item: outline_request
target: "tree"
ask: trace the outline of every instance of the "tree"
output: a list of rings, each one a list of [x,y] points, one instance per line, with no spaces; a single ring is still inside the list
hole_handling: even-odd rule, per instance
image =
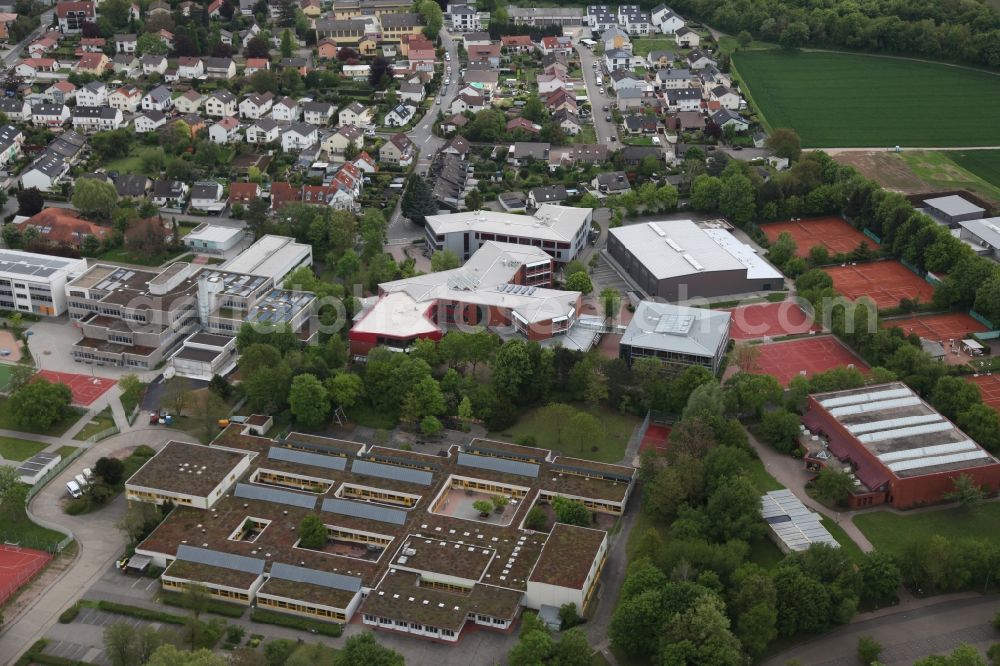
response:
[[[745,225],[753,219],[756,209],[756,193],[750,180],[742,174],[738,174],[729,177],[723,181],[719,195],[719,211],[739,227]]]
[[[986,664],[980,655],[977,649],[967,644],[963,644],[953,650],[951,654],[943,656],[939,655],[934,655],[914,662],[913,666],[986,666]]]
[[[779,38],[779,42],[782,47],[789,50],[798,48],[806,44],[809,39],[809,26],[802,22],[792,22],[783,30]]]
[[[761,421],[760,432],[761,439],[779,451],[790,454],[798,448],[798,437],[800,433],[801,420],[797,415],[784,409],[779,409],[764,414]]]
[[[981,394],[977,386],[956,376],[943,376],[937,380],[929,400],[937,410],[947,418],[954,421],[958,418],[959,413],[972,406],[981,402]]]
[[[483,201],[483,197],[478,188],[473,188],[465,197],[465,209],[472,211],[482,209]]]
[[[501,346],[494,361],[493,366],[492,384],[498,396],[506,397],[511,400],[515,400],[523,395],[521,390],[532,377],[532,365],[525,342],[518,339],[512,339]]]
[[[985,498],[985,491],[975,481],[971,475],[967,474],[962,474],[957,477],[953,478],[952,482],[954,486],[953,490],[944,494],[943,497],[949,501],[956,502],[963,507],[970,510],[977,509]]]
[[[586,527],[591,525],[593,521],[591,512],[581,501],[569,499],[561,496],[556,496],[552,503],[556,516],[557,522],[573,525]]]
[[[580,451],[583,452],[587,443],[594,447],[598,447],[605,441],[606,433],[604,426],[598,418],[589,412],[578,411],[570,420],[567,429],[567,433],[570,439],[574,439],[578,442]]]
[[[105,628],[103,638],[105,651],[112,666],[132,666],[143,663],[138,658],[136,640],[136,633],[132,626],[124,622],[116,622]]]
[[[259,35],[249,39],[244,49],[244,56],[250,58],[270,58],[269,46],[266,40]]]
[[[20,481],[20,475],[13,466],[0,466],[0,515],[4,516],[12,523],[21,518],[22,513],[27,494],[28,487]]]
[[[696,598],[688,611],[674,613],[666,622],[663,649],[663,663],[688,664],[711,664],[717,666],[739,666],[745,662],[739,642],[731,633],[729,620],[725,613],[725,606],[721,599],[714,594],[704,594]]]
[[[845,503],[854,487],[854,481],[847,473],[833,470],[828,468],[823,468],[813,483],[814,493],[821,499],[839,505]]]
[[[455,253],[449,249],[443,249],[445,250],[435,251],[431,258],[431,266],[433,272],[437,272],[454,269],[461,266],[461,261]]]
[[[170,48],[163,38],[156,34],[147,32],[139,35],[136,41],[136,56],[149,55],[168,55]]]
[[[797,250],[797,244],[788,232],[781,232],[778,237],[768,250],[768,257],[774,264],[780,267],[785,265],[790,259],[794,257]]]
[[[579,615],[577,607],[575,603],[570,602],[566,604],[561,605],[559,609],[559,615],[561,623],[560,629],[565,631],[574,627],[580,624],[584,621]]]
[[[153,258],[159,257],[167,253],[167,233],[164,227],[162,219],[158,217],[134,220],[127,227],[124,234],[124,241],[125,249],[134,256]]]
[[[364,393],[364,386],[363,381],[358,375],[344,372],[336,375],[326,381],[326,387],[333,405],[343,408],[345,410],[355,405]]]
[[[710,496],[705,508],[705,515],[708,526],[708,536],[720,544],[733,539],[749,541],[763,532],[763,520],[760,513],[760,494],[746,476],[741,475],[721,484]]]
[[[11,395],[7,402],[11,413],[17,425],[35,430],[46,430],[65,416],[72,399],[72,391],[64,384],[50,382],[43,378],[37,378]]]
[[[621,295],[619,291],[612,287],[607,287],[601,291],[600,296],[604,314],[606,320],[614,320],[618,316],[621,304]]]
[[[423,33],[429,38],[433,40],[437,38],[443,26],[443,13],[439,4],[434,0],[420,0],[416,5],[416,10],[421,16],[424,26]]]
[[[491,513],[493,509],[493,505],[490,501],[486,500],[478,500],[473,502],[473,507],[479,512],[481,516],[487,516]]]
[[[210,440],[218,427],[218,422],[227,415],[228,408],[225,402],[214,392],[210,390],[191,391],[186,402],[190,409],[189,415],[194,423],[200,425],[201,431],[205,440]]]
[[[105,219],[109,219],[117,204],[117,192],[112,184],[91,178],[81,178],[76,181],[72,198],[72,204],[85,215]]]
[[[301,547],[315,550],[323,548],[326,544],[328,539],[328,532],[326,527],[318,516],[314,514],[307,514],[301,521],[298,528],[299,540],[299,544]]]
[[[776,156],[793,160],[797,160],[801,154],[801,144],[800,139],[796,131],[790,128],[776,128],[766,140],[766,146],[773,151]]]
[[[401,210],[403,215],[418,224],[424,224],[426,216],[436,214],[438,210],[438,205],[431,188],[426,179],[417,174],[412,174],[407,181],[407,186],[401,202]]]
[[[960,428],[986,449],[995,454],[1000,453],[1000,414],[992,408],[983,404],[974,404],[958,415],[957,423]]]
[[[682,414],[682,420],[697,418],[709,419],[714,417],[719,418],[723,416],[725,408],[724,398],[720,386],[713,381],[699,385],[691,392]]]
[[[17,193],[17,214],[22,215],[31,216],[40,213],[45,206],[45,198],[37,187],[30,187]]]
[[[702,211],[713,211],[718,209],[719,205],[719,199],[722,187],[722,181],[716,177],[703,174],[696,177],[693,182],[691,188],[690,206],[695,210]]]
[[[393,74],[393,70],[391,62],[387,59],[381,56],[377,56],[371,61],[368,81],[372,88],[380,89],[385,88],[388,81],[391,81]]]
[[[158,506],[145,502],[128,502],[125,514],[116,526],[124,532],[129,539],[130,544],[136,545],[156,527],[162,519],[163,515]]]
[[[537,506],[533,506],[529,511],[525,519],[525,527],[532,530],[539,531],[543,531],[548,523],[548,519],[543,509]]]
[[[217,655],[209,650],[204,648],[191,652],[181,650],[174,645],[168,643],[158,647],[144,666],[227,666],[227,658],[221,655]]]
[[[869,635],[864,635],[859,638],[857,649],[859,661],[863,664],[868,665],[872,664],[877,661],[882,651],[882,645]]]
[[[118,485],[124,481],[125,466],[122,460],[116,458],[102,457],[95,462],[94,469],[95,474],[101,478],[107,485],[112,486]]]
[[[533,666],[548,663],[552,656],[555,646],[548,629],[535,614],[525,614],[522,618],[522,624],[518,643],[509,652],[507,661],[510,666]]]
[[[522,110],[521,116],[527,120],[540,124],[545,120],[548,115],[542,102],[538,95],[532,94],[527,99]]]
[[[737,40],[741,48],[745,48],[751,45],[753,41],[753,37],[751,33],[745,30],[741,30],[737,35]]]
[[[294,53],[295,43],[290,30],[286,28],[282,33],[280,50],[283,58],[291,58]]]
[[[329,396],[323,385],[315,375],[308,373],[294,376],[289,394],[289,407],[298,422],[308,429],[315,430],[324,426],[328,421],[330,409]]]
[[[190,388],[190,382],[186,378],[176,375],[167,381],[164,393],[163,402],[172,408],[176,416],[182,416],[185,407],[189,405],[191,395]]]
[[[866,604],[879,606],[894,601],[897,595],[897,591],[901,583],[901,572],[894,558],[890,554],[876,550],[865,554],[859,565],[859,572],[861,580],[861,598]]]
[[[588,275],[584,272],[577,272],[569,275],[565,283],[565,288],[569,291],[577,291],[587,295],[593,291],[593,285]]]

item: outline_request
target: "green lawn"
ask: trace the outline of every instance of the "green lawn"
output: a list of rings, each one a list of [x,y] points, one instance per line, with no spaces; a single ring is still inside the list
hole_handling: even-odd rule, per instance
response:
[[[825,527],[844,550],[855,562],[860,562],[863,556],[863,551],[836,522],[828,517],[824,516],[821,520],[822,525]]]
[[[579,133],[571,138],[571,142],[578,144],[596,144],[597,140],[596,136],[595,129],[592,125],[584,125]]]
[[[64,459],[74,453],[77,449],[77,447],[65,445],[58,448],[56,452]]]
[[[182,246],[171,252],[161,255],[135,255],[129,252],[123,247],[114,248],[103,253],[98,258],[105,261],[111,261],[146,266],[158,266],[183,254],[188,252],[188,248]]]
[[[792,53],[777,51],[738,51],[733,56],[734,69],[745,83],[744,90],[762,113],[769,127],[794,127],[801,137],[803,146],[814,147],[851,146],[964,146],[1000,144],[1000,124],[984,122],[983,110],[996,108],[1000,103],[1000,76],[982,71],[888,57],[841,53]],[[942,122],[943,100],[947,100],[947,122]]]
[[[966,153],[952,151],[905,151],[899,155],[914,174],[931,185],[945,190],[966,189],[986,198],[1000,200],[1000,171],[995,174],[996,184],[962,165],[959,156],[981,151],[970,151]],[[1000,169],[1000,161],[996,165]],[[999,158],[1000,151],[996,151]],[[982,151],[988,153],[993,151]]]
[[[674,39],[665,37],[661,38],[650,38],[640,37],[632,40],[634,55],[646,56],[652,51],[670,51],[676,53],[682,51]]]
[[[589,412],[598,418],[606,429],[603,441],[583,443],[565,441],[560,445],[557,439],[558,435],[555,423],[545,419],[545,414],[539,408],[533,408],[523,413],[515,424],[501,433],[491,433],[487,436],[497,439],[517,442],[528,436],[534,437],[536,445],[540,448],[553,450],[570,456],[602,462],[617,463],[623,456],[628,440],[639,420],[635,417],[601,406],[594,408],[582,405],[573,405],[579,409]]]
[[[110,406],[92,418],[84,428],[80,430],[74,438],[75,440],[84,441],[96,434],[108,429],[115,425],[114,419],[111,413]]]
[[[6,391],[10,383],[12,373],[13,365],[5,363],[0,363],[0,391]]]
[[[762,536],[751,542],[747,559],[751,562],[760,566],[765,569],[770,570],[774,568],[783,561],[786,556],[770,538],[766,536]]]
[[[738,40],[735,36],[727,35],[722,35],[718,41],[720,51],[724,53],[731,53],[740,48]],[[753,40],[747,49],[769,49],[776,48],[775,44],[761,41]]]
[[[62,533],[45,528],[30,521],[22,509],[14,519],[6,517],[0,525],[0,541],[4,542],[17,543],[21,546],[43,550],[54,548],[65,537]]]
[[[62,419],[46,429],[34,429],[20,426],[15,421],[8,406],[8,401],[5,397],[0,400],[0,429],[13,430],[35,434],[54,436],[60,436],[80,418],[85,412],[81,409],[72,407],[67,409],[66,416]]]
[[[982,505],[973,511],[960,507],[903,515],[885,511],[876,511],[856,516],[853,521],[878,550],[883,550],[895,555],[901,554],[907,545],[914,542],[923,542],[936,534],[951,540],[974,538],[987,541],[995,545],[1000,544],[1000,503],[991,502]]]
[[[138,155],[132,155],[108,162],[104,165],[107,171],[117,171],[121,174],[133,173],[151,175],[145,172],[144,168],[143,161]]]
[[[0,437],[0,457],[13,461],[24,461],[45,449],[47,445],[44,443],[9,437]]]
[[[947,153],[950,159],[963,168],[1000,189],[1000,150],[977,150],[964,152],[956,151]]]
[[[761,459],[753,459],[747,470],[750,479],[758,491],[762,494],[775,490],[780,490],[785,488],[767,472]]]

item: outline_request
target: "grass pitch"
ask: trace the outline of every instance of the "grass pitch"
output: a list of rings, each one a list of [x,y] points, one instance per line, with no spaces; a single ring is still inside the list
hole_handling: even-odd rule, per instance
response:
[[[988,72],[932,63],[858,54],[816,52],[738,51],[733,56],[734,65],[745,84],[744,90],[762,114],[768,127],[792,127],[798,132],[805,147],[905,146],[918,147],[1000,145],[1000,124],[987,121],[982,110],[1000,106],[1000,76]]]
[[[996,187],[1000,189],[1000,150],[972,150],[964,152],[952,151],[947,154],[956,164]]]

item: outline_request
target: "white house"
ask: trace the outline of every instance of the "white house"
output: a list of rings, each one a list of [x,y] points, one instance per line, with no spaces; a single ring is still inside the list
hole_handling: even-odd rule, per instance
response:
[[[288,151],[299,151],[307,149],[316,144],[318,140],[318,130],[315,126],[303,123],[295,123],[287,128],[281,135],[281,142],[283,150]]]
[[[230,143],[238,139],[239,134],[240,124],[236,117],[226,117],[211,125],[208,129],[208,135],[210,140],[218,144],[225,144]]]
[[[204,103],[204,110],[206,115],[219,118],[236,115],[237,111],[237,106],[236,99],[232,93],[227,90],[219,90],[207,97]]]
[[[8,98],[0,99],[0,112],[3,112],[10,121],[26,121],[32,117],[32,108],[28,101],[22,98],[13,98]]]
[[[137,48],[137,34],[118,34],[113,36],[117,54],[131,54],[136,52]]]
[[[100,107],[76,107],[72,112],[72,123],[75,130],[87,132],[92,131],[106,131],[119,129],[124,125],[124,119],[121,110],[112,108],[108,106]]]
[[[223,198],[223,193],[224,189],[222,185],[213,181],[196,182],[191,191],[190,208],[207,212],[221,212],[227,204]]]
[[[727,127],[732,126],[736,132],[746,132],[749,128],[749,122],[733,110],[727,108],[723,108],[711,115],[711,119],[714,124],[724,129]]]
[[[11,125],[7,124],[0,127],[0,166],[5,166],[18,157],[21,153],[21,147],[24,141],[24,135],[22,130]]]
[[[289,97],[285,98],[275,103],[272,108],[271,113],[272,119],[281,122],[293,122],[298,120],[300,113],[300,107],[297,101]]]
[[[271,110],[273,105],[274,94],[269,91],[261,94],[253,93],[240,102],[239,107],[240,117],[255,120],[265,117]]]
[[[689,28],[685,27],[681,27],[674,32],[675,41],[678,46],[692,48],[697,48],[700,44],[700,35]]]
[[[640,11],[630,11],[620,16],[620,23],[623,28],[629,35],[636,36],[646,36],[650,34],[653,27],[648,15]]]
[[[166,124],[166,115],[161,111],[154,110],[150,111],[146,111],[136,116],[133,122],[136,133],[147,133],[153,131]]]
[[[281,128],[275,120],[268,118],[262,118],[253,123],[246,131],[246,141],[249,143],[272,143],[278,141]]]
[[[92,81],[77,90],[76,96],[77,106],[95,107],[107,105],[108,101],[109,90],[107,85],[99,81]]]
[[[698,111],[701,107],[701,93],[700,89],[692,88],[672,90],[666,90],[664,97],[670,111]]]
[[[567,87],[567,80],[565,76],[558,73],[552,74],[540,74],[536,76],[537,91],[540,96],[545,96],[559,89],[563,89]]]
[[[204,63],[202,59],[198,57],[181,57],[178,61],[177,74],[180,79],[197,79],[203,77],[205,73]]]
[[[142,70],[144,75],[148,76],[155,73],[163,75],[166,71],[168,64],[166,57],[159,55],[148,54],[141,57],[140,61],[142,66]]]
[[[660,4],[653,8],[651,15],[651,19],[653,26],[659,30],[662,34],[672,35],[679,29],[686,25],[684,19],[664,4]]]
[[[613,49],[605,52],[604,56],[605,66],[608,71],[613,71],[619,69],[632,69],[633,54],[630,50],[620,49]]]
[[[141,103],[143,110],[165,112],[169,110],[173,107],[173,102],[171,96],[171,90],[165,86],[161,85],[156,87],[144,96]]]
[[[140,104],[143,97],[142,92],[138,87],[132,84],[126,84],[113,92],[108,97],[108,105],[114,108],[120,109],[124,113],[135,113]]]
[[[355,101],[339,111],[338,118],[339,125],[355,125],[363,128],[372,124],[374,115],[374,111],[373,107],[367,107],[356,101]]]
[[[656,89],[661,91],[666,90],[688,88],[697,82],[697,77],[694,73],[687,69],[674,69],[661,69],[657,71],[654,80]]]
[[[740,95],[731,89],[725,86],[718,86],[713,88],[710,94],[710,100],[717,101],[723,108],[731,110],[737,110],[741,108],[742,102]]]
[[[384,125],[391,127],[401,127],[406,125],[414,119],[416,110],[415,106],[400,103],[385,115]]]
[[[333,105],[327,102],[320,102],[311,101],[302,103],[303,117],[304,122],[314,125],[320,126],[324,126],[328,125],[333,116],[335,109]]]
[[[174,105],[177,111],[182,114],[194,114],[199,113],[205,98],[198,92],[192,89],[174,99]]]
[[[35,126],[59,127],[65,124],[70,118],[70,110],[65,104],[40,104],[32,107],[31,123]]]
[[[400,100],[419,104],[426,98],[426,92],[424,86],[419,83],[404,82],[399,85],[398,92],[398,97]]]

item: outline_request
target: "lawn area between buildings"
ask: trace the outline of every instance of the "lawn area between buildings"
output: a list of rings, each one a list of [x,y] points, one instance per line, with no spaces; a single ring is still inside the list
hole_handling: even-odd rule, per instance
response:
[[[792,127],[799,133],[804,147],[890,146],[961,146],[1000,145],[1000,124],[984,122],[983,109],[1000,105],[1000,76],[985,71],[891,57],[829,52],[737,51],[733,56],[734,69],[744,82],[743,91],[759,109],[769,127]],[[948,99],[947,122],[941,122],[941,102]]]
[[[74,436],[74,440],[85,441],[90,437],[116,425],[109,406],[96,415]]]
[[[645,56],[654,51],[669,51],[677,53],[682,50],[677,44],[675,40],[667,37],[657,38],[638,37],[632,42],[633,46],[633,51],[635,55]]]
[[[514,425],[500,433],[489,433],[488,437],[518,443],[523,442],[526,437],[534,437],[534,446],[544,449],[549,449],[568,456],[608,463],[617,463],[622,459],[629,439],[639,421],[637,417],[624,414],[604,406],[592,407],[584,405],[572,405],[578,409],[588,412],[599,419],[605,429],[605,436],[602,441],[582,444],[578,442],[566,441],[559,445],[556,424],[546,419],[545,413],[539,408],[532,408],[523,413]]]
[[[56,452],[59,455],[64,459],[73,454],[77,449],[77,447],[71,446],[65,445],[67,446],[62,446],[57,449]]]
[[[0,437],[0,456],[11,461],[24,461],[45,449],[47,445],[44,443],[9,437]]]
[[[15,543],[23,547],[51,551],[66,537],[62,533],[48,529],[36,524],[29,519],[22,506],[16,516],[10,517],[8,513],[0,525],[0,542],[9,543]]]
[[[174,250],[161,255],[137,255],[130,252],[122,246],[108,250],[99,256],[98,258],[104,261],[110,261],[143,266],[159,266],[164,263],[175,259],[181,255],[189,252],[189,248],[181,246]]]
[[[56,437],[60,436],[76,422],[86,411],[79,408],[71,407],[67,409],[65,417],[52,425],[46,429],[33,429],[21,426],[16,423],[10,410],[8,399],[4,398],[0,400],[0,429],[8,430],[12,430]]]
[[[910,543],[925,542],[933,536],[939,535],[951,540],[957,540],[974,538],[1000,545],[1000,503],[990,502],[973,509],[960,507],[902,515],[886,510],[864,513],[854,517],[854,523],[872,543],[876,549],[888,552],[896,556],[901,555]]]

